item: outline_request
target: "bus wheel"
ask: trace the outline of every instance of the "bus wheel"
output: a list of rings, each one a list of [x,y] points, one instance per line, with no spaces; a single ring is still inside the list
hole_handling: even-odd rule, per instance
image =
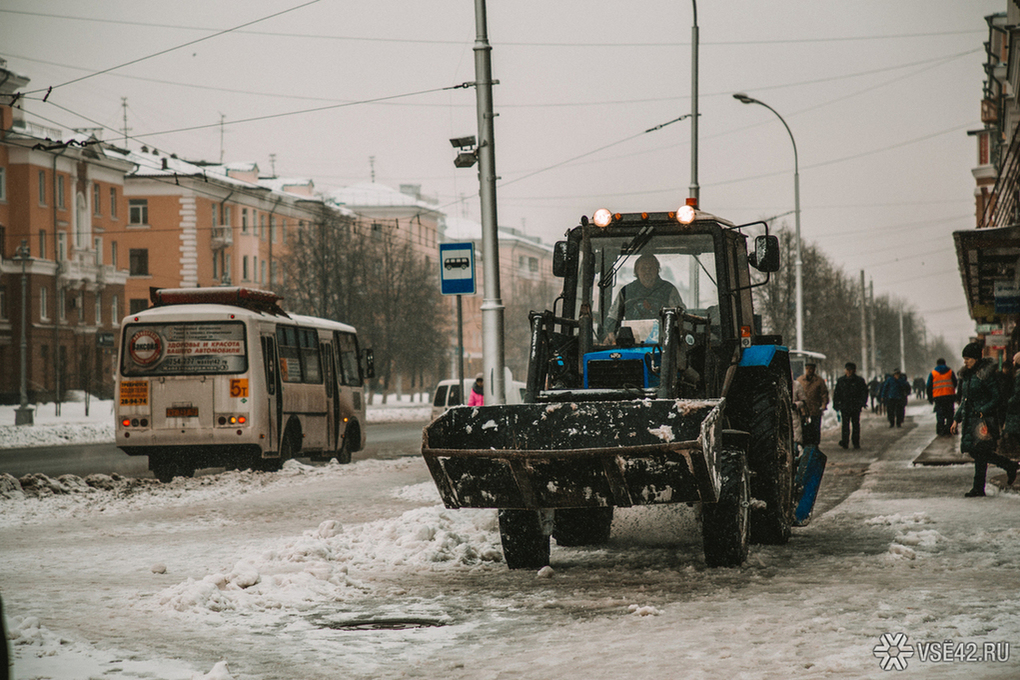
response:
[[[161,456],[150,462],[150,468],[157,479],[163,483],[169,483],[176,477],[194,477],[195,468],[180,461],[169,458],[170,457]]]
[[[339,447],[336,453],[336,458],[339,464],[349,464],[352,460],[352,451],[350,442],[354,439],[361,438],[355,427],[349,427],[346,431]]]

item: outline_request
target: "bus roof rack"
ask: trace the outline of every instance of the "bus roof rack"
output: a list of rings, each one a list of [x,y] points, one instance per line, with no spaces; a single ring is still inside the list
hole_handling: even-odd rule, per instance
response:
[[[150,287],[150,298],[153,307],[184,304],[218,304],[234,306],[254,311],[283,316],[289,316],[278,304],[282,297],[270,291],[240,287],[180,288],[162,288]]]

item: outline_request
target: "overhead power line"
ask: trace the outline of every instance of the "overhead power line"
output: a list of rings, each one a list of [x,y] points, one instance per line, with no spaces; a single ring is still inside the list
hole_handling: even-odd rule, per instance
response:
[[[23,93],[27,94],[33,94],[45,91],[49,93],[53,90],[103,74],[171,52],[238,30],[244,27],[256,24],[297,10],[319,2],[321,0],[311,0],[307,2],[231,28],[222,30],[210,35],[142,57],[96,72],[53,86]]]
[[[790,39],[710,41],[698,41],[701,46],[724,46],[778,44],[801,44],[908,39],[943,36],[972,35],[987,33],[980,30],[949,31],[860,36],[842,36]],[[352,36],[305,33],[262,31],[242,31],[238,27],[231,31],[264,36],[345,41],[450,45],[471,44],[464,40]],[[690,47],[690,42],[583,42],[579,43],[524,41],[493,41],[495,47],[546,47],[569,48],[585,47],[600,48],[639,48],[652,47],[661,48]],[[168,29],[202,31],[218,30],[208,27],[144,22],[4,9],[0,9],[0,13],[97,23]]]

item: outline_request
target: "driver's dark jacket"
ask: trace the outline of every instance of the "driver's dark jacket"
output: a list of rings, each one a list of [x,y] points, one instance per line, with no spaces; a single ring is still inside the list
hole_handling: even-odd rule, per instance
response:
[[[628,319],[656,319],[661,308],[682,306],[682,301],[674,285],[667,281],[660,278],[650,290],[641,284],[640,280],[636,280],[624,286],[609,311],[606,326],[608,332],[614,332],[618,329],[621,318]],[[624,310],[621,315],[621,304]]]

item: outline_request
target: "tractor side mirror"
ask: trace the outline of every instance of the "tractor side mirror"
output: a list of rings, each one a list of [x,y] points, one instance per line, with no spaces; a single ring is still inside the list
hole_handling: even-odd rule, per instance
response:
[[[553,272],[554,276],[562,278],[567,276],[575,271],[577,267],[579,248],[577,243],[573,241],[560,241],[555,244],[553,254]]]
[[[754,245],[754,251],[748,255],[749,263],[758,270],[764,272],[777,272],[780,268],[780,250],[778,237],[773,235],[760,235],[755,238]]]

